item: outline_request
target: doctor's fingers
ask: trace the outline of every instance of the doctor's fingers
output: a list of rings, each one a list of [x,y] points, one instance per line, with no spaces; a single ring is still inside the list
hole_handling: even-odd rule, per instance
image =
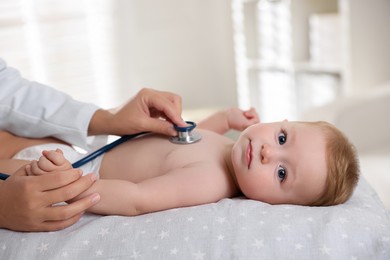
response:
[[[181,116],[182,108],[181,97],[177,95],[167,92],[158,92],[148,98],[146,104],[152,116],[162,116],[171,121],[175,124],[180,126],[184,126],[186,125]]]
[[[49,174],[39,175],[37,176],[33,176],[30,181],[35,187],[34,187],[36,191],[42,192],[57,189],[68,185],[79,180],[80,179],[85,177],[81,177],[82,173],[83,172],[79,169],[69,169],[71,170],[61,171],[56,171]],[[87,177],[86,179],[89,179],[92,184],[93,182],[91,179]]]
[[[161,91],[152,89],[144,88],[139,92],[137,96],[138,96],[140,100],[146,100],[148,101],[153,100],[166,99],[175,106],[176,110],[181,113],[182,105],[182,100],[181,96],[171,92],[165,91]]]
[[[89,208],[94,205],[98,202],[100,198],[96,192],[92,194],[87,196],[83,198],[66,205],[61,205],[49,207],[45,209],[44,217],[45,221],[42,223],[44,227],[47,231],[51,231],[58,230],[68,227],[77,222],[83,213]]]
[[[22,230],[25,231],[41,232],[44,231],[44,232],[51,231],[56,231],[61,230],[70,226],[74,224],[81,218],[82,214],[83,213],[78,213],[72,217],[64,220],[53,221],[49,219],[38,224],[35,224],[31,227],[26,230]]]
[[[167,121],[155,118],[147,118],[149,119],[145,119],[145,123],[144,123],[147,127],[147,131],[152,131],[150,132],[158,133],[170,136],[176,136],[177,134],[177,132],[172,125],[173,124]]]
[[[182,100],[181,96],[178,95],[170,92],[163,91],[159,92],[173,104],[176,110],[176,112],[180,114],[182,110]]]
[[[46,205],[50,205],[62,202],[71,200],[78,196],[87,190],[92,186],[96,179],[95,175],[93,174],[88,174],[73,182],[55,189],[45,191],[46,197],[45,202],[46,200]],[[44,176],[49,176],[53,174],[48,174],[50,175],[46,175]]]

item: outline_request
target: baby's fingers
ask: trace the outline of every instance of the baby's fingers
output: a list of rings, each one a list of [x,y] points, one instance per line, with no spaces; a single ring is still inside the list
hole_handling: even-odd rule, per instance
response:
[[[26,171],[27,175],[42,175],[48,173],[40,167],[38,163],[39,162],[35,160],[31,162],[29,166],[28,164],[26,167]]]
[[[56,166],[61,166],[61,169],[66,170],[64,169],[69,169],[71,168],[71,164],[69,162],[64,156],[62,150],[58,149],[54,150],[56,151],[51,150],[49,151],[45,150],[42,152],[43,156],[53,164]]]
[[[31,168],[31,164],[27,164],[29,165],[25,165],[24,169],[26,174],[29,176],[30,176],[34,175]]]
[[[252,123],[256,123],[260,122],[259,116],[258,115],[255,109],[253,108],[248,109],[250,110],[244,111],[244,115],[249,121],[250,119]]]

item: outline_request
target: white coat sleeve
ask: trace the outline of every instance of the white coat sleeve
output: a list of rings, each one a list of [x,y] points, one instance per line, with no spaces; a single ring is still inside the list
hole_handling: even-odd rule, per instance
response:
[[[64,93],[39,83],[29,81],[23,78],[18,71],[12,68],[8,67],[4,61],[0,58],[0,129],[8,131],[20,136],[38,138],[48,136],[52,136],[85,149],[89,150],[90,146],[94,141],[90,139],[87,140],[87,133],[90,120],[98,107],[92,104],[79,102]]]

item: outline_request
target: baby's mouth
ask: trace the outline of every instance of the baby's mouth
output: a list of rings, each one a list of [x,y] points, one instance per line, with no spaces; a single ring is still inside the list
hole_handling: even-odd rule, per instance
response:
[[[248,167],[249,170],[251,164],[252,158],[252,148],[251,141],[250,139],[246,150],[246,159]]]

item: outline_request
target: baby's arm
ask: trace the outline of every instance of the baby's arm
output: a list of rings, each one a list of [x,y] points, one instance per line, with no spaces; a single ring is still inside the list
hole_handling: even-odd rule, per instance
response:
[[[165,175],[145,180],[137,184],[126,180],[108,179],[100,179],[88,190],[75,199],[78,199],[96,192],[100,195],[100,202],[88,209],[89,212],[106,215],[112,215],[110,214],[133,216],[153,212],[179,207],[183,207],[215,202],[223,198],[231,197],[235,195],[234,185],[228,177],[224,174],[209,174],[214,170],[207,168],[203,169],[198,167],[194,168],[190,168],[178,169]]]
[[[59,149],[54,150],[56,151],[52,150],[49,151],[45,150],[43,151],[41,156],[38,161],[33,161],[30,163],[30,167],[26,168],[28,176],[29,175],[40,175],[49,173],[55,171],[62,171],[71,169],[72,167],[71,163],[64,157],[63,152]]]
[[[199,122],[198,127],[201,128],[210,130],[218,133],[223,134],[232,129],[242,131],[251,125],[255,124],[259,122],[259,117],[255,109],[253,108],[245,111],[238,108],[231,108],[229,109],[220,111],[214,114]]]

